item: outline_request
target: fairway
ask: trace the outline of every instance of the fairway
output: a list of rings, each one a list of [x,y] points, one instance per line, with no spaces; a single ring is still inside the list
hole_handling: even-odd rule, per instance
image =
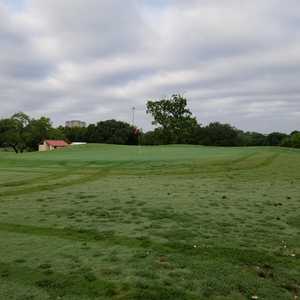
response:
[[[35,299],[61,299],[76,300],[99,299],[167,300],[204,299],[226,300],[251,299],[296,299],[300,297],[300,150],[267,147],[231,148],[176,145],[151,147],[104,145],[91,144],[53,152],[16,154],[8,152],[0,152],[0,299],[30,300]]]

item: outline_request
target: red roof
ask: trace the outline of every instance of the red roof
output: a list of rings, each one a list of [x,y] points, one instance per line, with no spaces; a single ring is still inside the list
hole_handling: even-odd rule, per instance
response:
[[[68,142],[67,144],[64,140],[46,140],[45,143],[50,146],[57,147],[64,147],[68,146]]]

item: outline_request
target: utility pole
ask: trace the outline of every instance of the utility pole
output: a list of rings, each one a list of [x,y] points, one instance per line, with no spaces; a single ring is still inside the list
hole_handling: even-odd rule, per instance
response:
[[[132,126],[135,126],[135,111],[136,109],[133,105],[132,110]]]

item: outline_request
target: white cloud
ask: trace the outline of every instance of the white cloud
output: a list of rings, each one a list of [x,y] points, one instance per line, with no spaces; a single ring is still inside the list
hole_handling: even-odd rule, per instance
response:
[[[204,123],[217,120],[231,123],[243,129],[267,131],[276,130],[289,131],[300,128],[300,90],[298,80],[300,73],[299,11],[300,3],[295,0],[290,0],[289,5],[278,0],[251,1],[231,0],[222,2],[215,0],[156,1],[142,0],[29,0],[21,8],[8,7],[6,0],[0,0],[0,117],[22,110],[34,115],[48,114],[57,124],[75,116],[91,122],[111,118],[130,120],[130,107],[137,106],[137,119],[139,126],[150,128],[149,117],[145,116],[145,100],[169,95],[173,93],[184,93],[190,100],[190,105],[200,121]]]

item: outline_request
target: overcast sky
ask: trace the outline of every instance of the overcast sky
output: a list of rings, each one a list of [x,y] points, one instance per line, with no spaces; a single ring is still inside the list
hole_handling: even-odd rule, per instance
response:
[[[241,129],[261,132],[280,131],[289,132],[300,128],[300,0],[225,0],[13,0],[0,0],[0,117],[8,116],[18,111],[23,111],[35,117],[46,115],[51,117],[55,124],[60,124],[67,120],[76,119],[92,122],[114,118],[130,122],[132,106],[136,106],[136,124],[145,129],[151,128],[151,118],[145,114],[145,102],[150,99],[157,99],[176,93],[183,93],[188,99],[190,108],[202,124],[214,121],[227,122]]]

